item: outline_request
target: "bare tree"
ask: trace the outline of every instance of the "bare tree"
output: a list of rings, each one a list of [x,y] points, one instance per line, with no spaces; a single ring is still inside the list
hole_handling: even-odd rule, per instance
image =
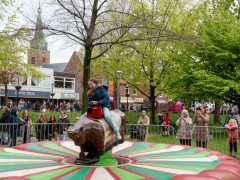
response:
[[[128,0],[120,0],[109,3],[107,0],[85,0],[81,1],[73,0],[45,0],[44,4],[41,0],[41,6],[47,8],[42,8],[45,15],[42,19],[43,21],[42,28],[48,31],[48,35],[54,35],[63,38],[66,46],[79,45],[83,46],[85,51],[84,55],[83,86],[83,95],[82,99],[83,109],[85,111],[87,107],[87,100],[86,93],[88,89],[88,80],[90,77],[90,62],[100,57],[115,44],[122,40],[128,31],[135,25],[137,17],[131,14],[131,7]],[[110,18],[111,17],[119,18],[121,16],[118,23]],[[34,25],[36,20],[29,18],[29,16],[25,15]],[[97,53],[93,53],[93,49],[99,46]]]

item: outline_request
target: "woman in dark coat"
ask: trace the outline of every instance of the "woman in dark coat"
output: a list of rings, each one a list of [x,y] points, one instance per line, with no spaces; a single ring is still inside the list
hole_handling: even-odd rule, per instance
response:
[[[6,132],[8,132],[8,127],[7,123],[10,123],[10,114],[9,110],[7,106],[3,106],[2,111],[3,109],[3,113],[0,120],[0,124],[2,124],[2,128],[1,129],[2,133],[1,140],[2,142],[1,143],[2,145],[6,145],[8,142],[8,137],[6,136]]]
[[[24,121],[23,123],[17,116],[18,112],[18,110],[15,106],[14,108],[12,108],[11,112],[10,123],[14,124],[15,125],[11,125],[10,128],[10,136],[11,140],[10,147],[15,146],[17,141],[17,137],[20,136],[20,126],[24,125]]]
[[[39,120],[37,121],[36,130],[38,142],[43,141],[47,139],[48,139],[48,135],[47,120],[46,115],[45,113],[41,113]]]
[[[57,122],[55,116],[53,115],[51,115],[49,119],[49,121],[47,121],[48,125],[48,129],[49,135],[48,140],[51,141],[52,141],[52,137],[53,139],[54,137],[56,142],[57,140],[56,125]]]

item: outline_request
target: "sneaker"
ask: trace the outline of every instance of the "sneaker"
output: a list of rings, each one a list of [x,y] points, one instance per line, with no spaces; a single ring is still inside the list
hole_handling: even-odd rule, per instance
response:
[[[119,132],[119,131],[116,133],[115,134],[118,140],[121,140],[122,138]]]
[[[233,157],[237,157],[237,153],[235,151],[233,154]]]

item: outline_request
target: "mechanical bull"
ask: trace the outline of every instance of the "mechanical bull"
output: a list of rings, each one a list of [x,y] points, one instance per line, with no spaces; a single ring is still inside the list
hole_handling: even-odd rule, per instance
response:
[[[99,161],[99,156],[104,154],[104,153],[109,150],[113,148],[112,147],[124,142],[124,138],[126,126],[126,117],[124,113],[123,112],[116,109],[111,111],[110,110],[110,114],[118,127],[119,127],[119,131],[123,139],[119,140],[118,140],[109,124],[106,122],[104,118],[100,119],[90,119],[86,117],[83,117],[67,130],[68,136],[70,138],[73,140],[76,146],[80,146],[81,151],[77,160],[77,162],[87,164],[91,164]]]

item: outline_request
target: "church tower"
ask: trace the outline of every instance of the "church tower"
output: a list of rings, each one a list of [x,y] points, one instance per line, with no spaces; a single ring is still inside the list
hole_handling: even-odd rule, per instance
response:
[[[35,66],[42,66],[45,64],[50,64],[50,51],[48,51],[48,45],[44,38],[41,14],[42,11],[39,4],[37,20],[36,24],[36,28],[34,37],[31,41],[30,43],[31,47],[32,50],[28,52],[28,64],[31,64]]]

